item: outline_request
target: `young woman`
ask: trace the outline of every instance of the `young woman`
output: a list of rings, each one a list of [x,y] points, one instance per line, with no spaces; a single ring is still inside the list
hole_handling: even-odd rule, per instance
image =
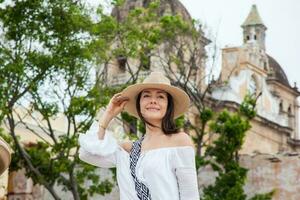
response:
[[[193,143],[189,135],[184,132],[180,132],[175,126],[174,119],[185,113],[188,109],[190,101],[188,96],[184,91],[177,87],[171,86],[169,79],[159,72],[153,72],[141,83],[132,85],[126,88],[120,93],[114,95],[110,101],[106,110],[99,122],[95,121],[87,133],[79,135],[79,142],[81,146],[79,154],[80,159],[95,166],[106,168],[117,167],[117,178],[120,194],[120,200],[199,200],[199,196],[197,180],[197,175],[195,167],[195,153]],[[110,131],[106,129],[112,118],[119,114],[123,109],[132,115],[142,120],[146,128],[146,133],[142,138],[134,142],[127,142],[119,144],[112,136]]]

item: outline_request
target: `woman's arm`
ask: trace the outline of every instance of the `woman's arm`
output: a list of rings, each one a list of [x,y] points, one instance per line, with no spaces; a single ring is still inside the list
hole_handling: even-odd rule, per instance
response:
[[[189,135],[183,132],[182,133],[178,133],[176,140],[177,146],[181,146],[183,148],[178,148],[173,158],[173,162],[174,170],[176,177],[178,185],[180,200],[199,200],[198,182],[196,169],[195,162],[195,152],[193,143]]]
[[[101,115],[99,120],[93,122],[93,123],[89,130],[84,134],[80,134],[79,137],[80,150],[79,151],[79,158],[84,161],[88,163],[96,166],[108,168],[116,166],[116,157],[115,153],[116,153],[119,147],[116,140],[115,140],[110,132],[106,129],[112,119],[122,111],[125,105],[129,98],[122,97],[120,93],[113,96],[109,103],[105,112]]]
[[[106,110],[99,121],[99,129],[97,133],[98,137],[99,140],[103,140],[104,139],[105,131],[108,126],[110,122],[113,118],[113,116]]]
[[[180,200],[199,200],[199,195],[197,179],[197,175],[196,170],[195,168],[187,167],[185,168],[176,168],[175,170],[176,178],[177,178]]]
[[[117,153],[119,147],[116,140],[112,135],[111,131],[107,130],[106,129],[104,135],[103,139],[99,139],[98,137],[99,127],[99,123],[95,120],[89,129],[85,134],[80,134],[79,137],[79,142],[80,146],[79,153],[79,158],[83,161],[96,166],[101,167],[108,168],[117,166],[116,165],[116,151]]]
[[[99,125],[98,137],[101,141],[104,138],[105,130],[109,124],[111,120],[121,112],[124,108],[129,99],[128,97],[124,97],[120,94],[122,93],[116,93],[111,99],[107,107],[107,108],[102,116],[100,116]]]

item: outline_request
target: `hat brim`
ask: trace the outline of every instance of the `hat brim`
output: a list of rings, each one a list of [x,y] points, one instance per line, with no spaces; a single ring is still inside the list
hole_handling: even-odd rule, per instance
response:
[[[163,90],[170,94],[173,98],[174,104],[174,119],[175,119],[179,117],[187,111],[188,111],[190,104],[190,99],[186,92],[179,88],[171,85],[159,83],[136,83],[138,84],[131,85],[126,88],[122,91],[122,95],[129,98],[129,100],[126,104],[123,110],[127,112],[131,115],[137,118],[139,118],[136,108],[136,102],[138,94],[142,91],[146,89],[150,89],[150,88]]]
[[[0,175],[8,168],[11,161],[11,151],[9,146],[0,136]]]

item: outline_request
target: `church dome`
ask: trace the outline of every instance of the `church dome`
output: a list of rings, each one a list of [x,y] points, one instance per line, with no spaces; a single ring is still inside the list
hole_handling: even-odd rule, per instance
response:
[[[267,54],[268,58],[269,66],[272,71],[273,71],[275,80],[288,87],[291,87],[289,83],[288,79],[284,71],[280,65],[275,59],[268,55]]]
[[[188,22],[192,22],[192,19],[189,13],[182,3],[178,0],[162,0],[160,1],[159,12],[159,16],[162,16],[167,13],[169,14],[176,15],[180,15],[184,20]],[[114,16],[120,21],[126,17],[128,15],[129,11],[137,7],[146,7],[154,0],[125,0],[124,4],[121,7],[117,7],[113,8],[111,15]]]

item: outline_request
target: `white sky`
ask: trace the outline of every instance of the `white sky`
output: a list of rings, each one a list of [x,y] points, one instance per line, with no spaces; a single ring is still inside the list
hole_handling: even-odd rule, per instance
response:
[[[270,55],[281,65],[287,76],[291,85],[294,86],[294,82],[297,82],[298,89],[300,86],[300,0],[218,0],[181,0],[193,18],[198,19],[207,27],[209,31],[208,35],[211,36],[216,37],[218,46],[223,49],[226,45],[233,46],[240,46],[242,43],[242,30],[241,25],[249,14],[252,5],[256,3],[259,14],[267,28],[266,35],[266,52]]]

